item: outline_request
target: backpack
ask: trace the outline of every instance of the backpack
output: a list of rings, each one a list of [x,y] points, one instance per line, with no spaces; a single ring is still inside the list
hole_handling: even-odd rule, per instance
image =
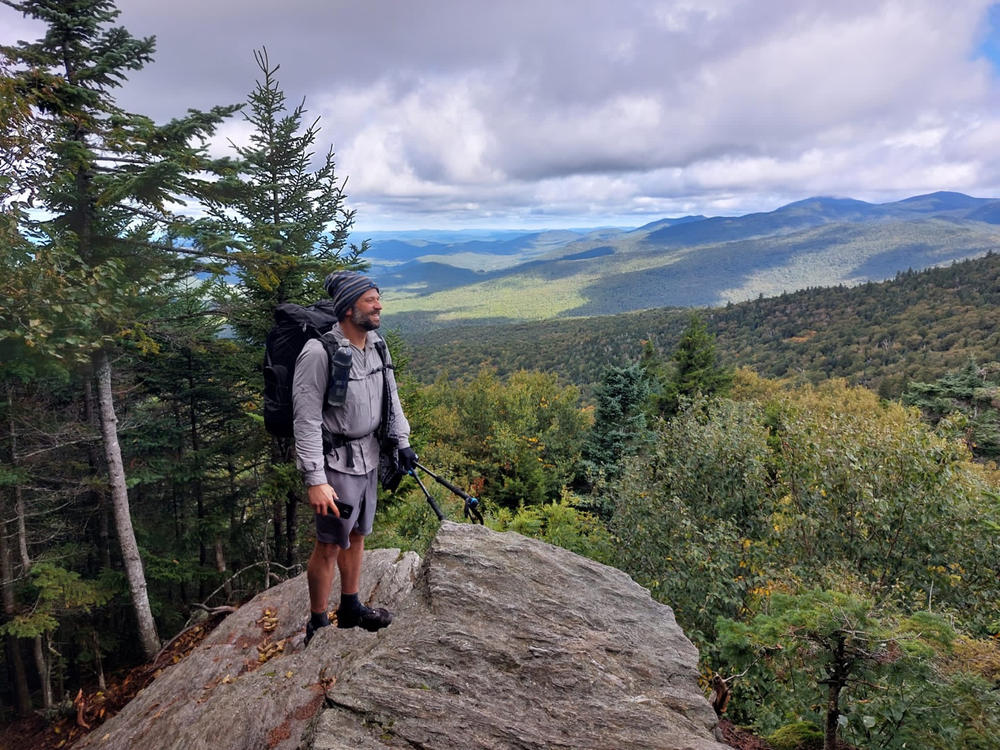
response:
[[[292,385],[296,360],[302,348],[309,339],[320,339],[331,358],[339,345],[323,336],[337,321],[333,300],[324,299],[308,306],[286,303],[279,304],[274,311],[275,324],[268,334],[265,343],[263,409],[265,427],[270,434],[280,438],[293,438],[293,418]]]
[[[309,306],[287,303],[278,304],[274,313],[275,324],[266,337],[263,369],[264,385],[263,413],[266,430],[278,438],[294,438],[293,425],[294,421],[292,388],[296,361],[301,350],[308,340],[317,338],[323,345],[331,362],[339,347],[339,343],[324,335],[337,321],[333,299],[323,299]],[[393,421],[392,402],[387,380],[383,380],[385,389],[382,416],[377,434],[383,453],[390,452],[387,444],[392,433]],[[384,371],[393,369],[383,337],[378,331],[378,340],[375,345]]]

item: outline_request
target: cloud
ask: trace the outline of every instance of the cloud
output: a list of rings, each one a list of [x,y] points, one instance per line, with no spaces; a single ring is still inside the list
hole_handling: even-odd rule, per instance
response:
[[[119,95],[124,106],[163,119],[196,108],[243,101],[257,76],[251,51],[266,45],[290,103],[304,99],[311,114],[322,116],[320,153],[333,146],[361,227],[418,223],[422,226],[540,225],[637,224],[668,214],[754,211],[818,193],[886,200],[940,188],[994,196],[1000,188],[1000,114],[996,70],[982,52],[993,48],[990,3],[978,0],[942,4],[936,0],[800,0],[545,0],[396,2],[392,0],[288,0],[280,4],[258,0],[172,1],[120,0],[121,20],[135,35],[157,35],[156,63],[133,75]],[[5,8],[6,38],[29,27]],[[246,137],[239,123],[225,127],[228,138]]]

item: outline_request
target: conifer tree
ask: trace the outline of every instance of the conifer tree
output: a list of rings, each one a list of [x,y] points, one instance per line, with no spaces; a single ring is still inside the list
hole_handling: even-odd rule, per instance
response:
[[[674,370],[664,385],[659,405],[659,411],[664,416],[673,416],[678,412],[682,399],[698,396],[726,395],[732,381],[732,371],[719,364],[713,335],[709,333],[704,320],[696,313],[692,313],[687,327],[683,333],[673,354]]]
[[[594,422],[583,449],[582,462],[585,471],[596,490],[594,497],[583,505],[606,520],[610,518],[614,508],[613,498],[607,496],[608,482],[616,479],[621,472],[624,459],[635,454],[647,436],[646,417],[643,408],[649,396],[649,383],[641,367],[636,364],[625,366],[610,366],[605,369],[595,394],[596,402]]]
[[[249,96],[243,119],[253,128],[247,145],[232,144],[238,158],[207,204],[212,220],[208,225],[216,237],[234,247],[231,269],[239,279],[235,287],[220,284],[219,303],[240,339],[252,349],[261,346],[272,324],[275,305],[286,302],[310,303],[326,295],[321,284],[326,274],[338,268],[363,268],[362,256],[368,244],[346,246],[356,213],[346,207],[345,179],[337,177],[332,147],[315,167],[313,151],[320,131],[318,118],[304,126],[305,102],[290,109],[277,77],[279,66],[271,64],[265,49],[253,52],[261,76]],[[290,461],[291,443],[277,440],[273,444],[269,490],[273,499],[274,553],[287,565],[293,564],[301,486],[294,472],[280,466]]]
[[[9,63],[13,90],[27,98],[52,137],[42,146],[48,170],[29,186],[47,218],[22,222],[38,250],[36,260],[51,261],[50,273],[74,275],[81,281],[65,298],[47,300],[56,315],[69,319],[51,321],[51,334],[67,346],[67,361],[88,361],[96,380],[101,430],[116,527],[144,653],[151,658],[160,646],[149,603],[141,558],[133,531],[113,393],[112,353],[121,342],[152,343],[144,331],[144,319],[156,305],[165,283],[189,273],[190,259],[202,253],[174,246],[162,238],[179,228],[167,205],[199,190],[193,175],[204,166],[203,141],[231,110],[219,107],[208,113],[194,113],[159,127],[148,118],[126,112],[117,105],[111,92],[125,81],[130,71],[139,70],[153,58],[154,38],[134,38],[126,29],[112,25],[119,14],[112,0],[3,0],[4,4],[47,25],[44,37],[33,43],[23,42],[0,50]]]
[[[362,268],[361,257],[368,245],[346,247],[356,213],[346,207],[346,179],[337,177],[333,149],[328,150],[317,168],[314,164],[314,149],[320,131],[318,118],[304,126],[305,101],[290,109],[277,77],[280,66],[271,64],[265,49],[253,52],[261,75],[245,106],[244,119],[252,128],[248,145],[232,144],[237,156],[234,166],[217,185],[218,191],[207,204],[215,232],[236,249],[232,266],[239,280],[235,293],[223,301],[228,320],[244,340],[260,346],[273,322],[272,313],[276,304],[289,301],[310,302],[323,295],[322,281],[326,274],[338,267]]]
[[[1000,456],[1000,363],[993,362],[980,365],[971,359],[961,370],[950,372],[932,383],[912,382],[908,384],[903,395],[903,402],[920,408],[926,417],[935,425],[940,425],[945,418],[949,418],[948,427],[961,434],[976,457],[996,461]]]

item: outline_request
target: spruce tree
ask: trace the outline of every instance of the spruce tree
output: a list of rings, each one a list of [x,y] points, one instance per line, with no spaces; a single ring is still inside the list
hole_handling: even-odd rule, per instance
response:
[[[219,183],[207,205],[212,221],[205,223],[217,240],[233,247],[230,268],[238,278],[237,285],[220,284],[218,300],[226,318],[256,360],[262,359],[260,348],[272,324],[275,305],[285,302],[310,303],[326,295],[321,284],[327,273],[338,268],[364,268],[361,258],[368,245],[346,245],[356,213],[346,207],[346,180],[337,176],[332,147],[315,167],[313,151],[320,131],[318,118],[305,125],[305,102],[291,108],[277,78],[279,66],[271,64],[265,49],[253,53],[261,74],[244,110],[244,119],[252,128],[248,145],[232,144],[237,156],[233,167]],[[291,456],[290,442],[274,440],[267,486],[274,529],[274,554],[288,566],[294,563],[301,485],[295,472],[286,466]]]
[[[697,313],[692,313],[687,326],[680,339],[672,356],[674,367],[665,384],[659,402],[659,412],[665,417],[676,416],[683,400],[699,396],[725,395],[728,391],[733,377],[731,370],[720,365],[715,347],[715,337],[710,334],[704,321]]]
[[[932,383],[910,381],[903,395],[903,402],[920,408],[927,419],[937,426],[948,417],[948,428],[962,437],[977,458],[996,461],[1000,455],[1000,363],[993,362],[980,365],[971,359],[961,370],[949,372]]]
[[[305,125],[305,101],[290,109],[277,77],[280,66],[271,64],[265,49],[253,52],[261,75],[244,108],[243,118],[252,129],[248,144],[231,144],[238,157],[207,204],[213,232],[236,249],[230,260],[238,282],[232,294],[226,294],[222,302],[227,318],[242,339],[260,346],[273,322],[272,313],[277,304],[289,301],[307,303],[323,295],[322,280],[330,271],[343,267],[360,268],[367,245],[346,247],[356,212],[346,207],[346,180],[337,176],[333,149],[329,149],[318,166],[314,166],[314,149],[320,131],[318,118]]]
[[[606,521],[610,519],[614,509],[614,499],[608,495],[613,491],[613,482],[621,474],[623,461],[637,452],[648,436],[644,406],[649,396],[649,383],[642,368],[636,364],[624,366],[610,366],[605,369],[595,394],[596,402],[594,422],[582,451],[582,465],[596,492],[589,502],[584,503],[584,507],[591,509]]]
[[[128,342],[151,345],[145,327],[168,283],[190,273],[190,261],[203,253],[177,246],[165,239],[181,227],[167,206],[199,189],[193,175],[206,166],[203,141],[230,110],[222,107],[207,113],[190,112],[188,116],[158,127],[149,118],[125,112],[117,105],[111,92],[152,59],[154,38],[134,38],[126,29],[112,25],[119,14],[112,0],[3,0],[4,4],[47,25],[45,36],[33,43],[23,42],[0,50],[9,63],[9,81],[15,91],[28,99],[51,138],[41,146],[47,169],[28,186],[47,218],[21,222],[38,250],[37,259],[52,261],[49,273],[76,276],[80,282],[67,297],[47,300],[57,314],[69,319],[54,322],[52,331],[70,348],[69,360],[87,360],[95,379],[104,452],[117,532],[144,653],[151,658],[160,647],[149,603],[144,572],[132,524],[114,400],[112,360],[117,346]]]

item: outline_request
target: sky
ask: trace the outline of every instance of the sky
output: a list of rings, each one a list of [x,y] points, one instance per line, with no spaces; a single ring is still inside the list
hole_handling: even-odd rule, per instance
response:
[[[155,62],[132,75],[116,95],[123,107],[163,121],[193,109],[245,101],[258,75],[252,51],[265,47],[289,102],[304,101],[310,117],[320,117],[320,153],[333,146],[359,231],[439,229],[637,226],[656,219],[689,215],[740,215],[820,194],[882,202],[943,189],[1000,198],[1000,7],[974,0],[444,0],[119,0],[120,23],[136,36],[156,35]],[[4,5],[0,9],[0,42],[37,38],[40,29]],[[220,154],[247,137],[249,128],[239,115],[222,126],[212,150]]]

